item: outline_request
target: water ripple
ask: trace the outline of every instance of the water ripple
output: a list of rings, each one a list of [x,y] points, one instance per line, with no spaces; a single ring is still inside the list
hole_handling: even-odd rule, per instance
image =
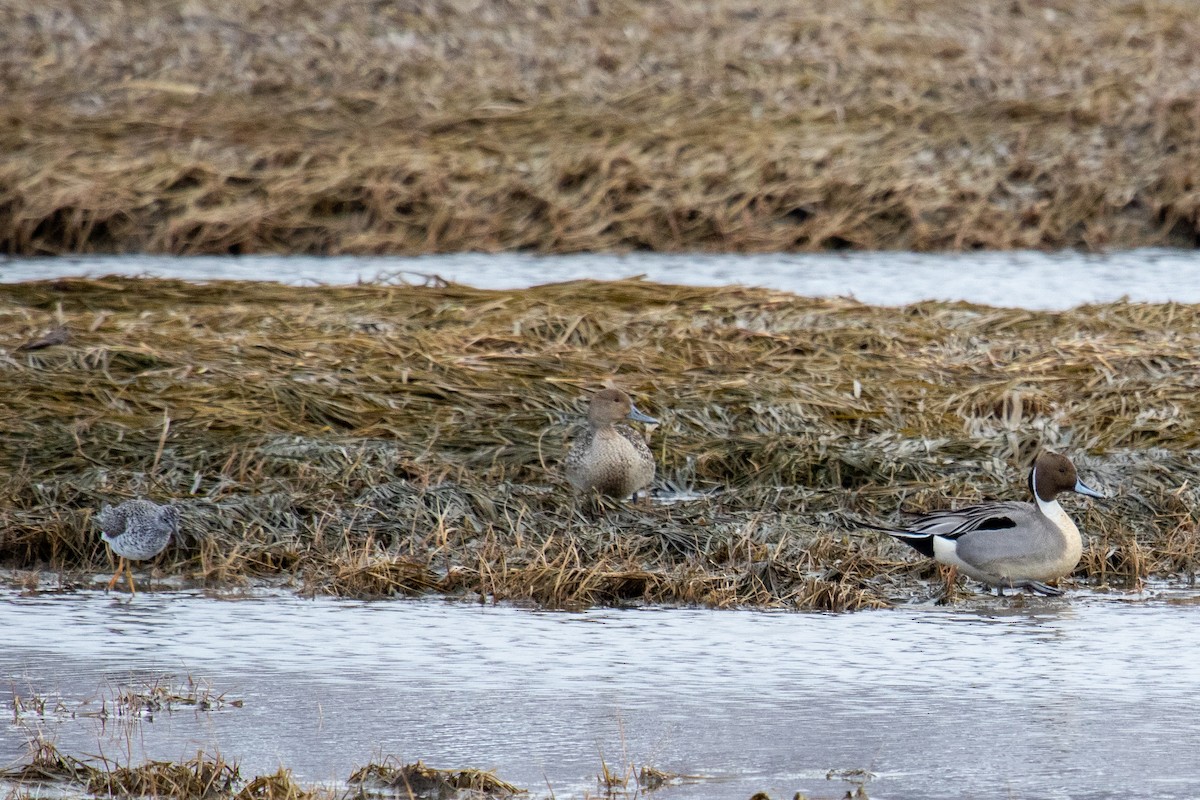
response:
[[[88,718],[48,721],[43,725],[67,751],[124,757],[187,758],[202,746],[239,760],[246,775],[288,765],[305,781],[343,780],[353,768],[385,754],[444,765],[496,767],[505,778],[535,789],[549,779],[560,797],[588,784],[602,757],[722,778],[672,790],[672,798],[747,796],[754,791],[840,793],[822,778],[832,768],[868,768],[878,773],[869,793],[882,797],[975,797],[1193,797],[1200,793],[1200,768],[1179,755],[1200,747],[1200,724],[1188,705],[1200,690],[1200,668],[1183,643],[1200,637],[1200,606],[1081,595],[1066,601],[1031,601],[1022,609],[998,600],[973,610],[918,607],[845,615],[679,609],[597,610],[572,615],[429,601],[368,603],[272,595],[229,601],[185,593],[139,595],[130,605],[96,592],[57,596],[0,595],[0,625],[10,645],[0,650],[0,702],[33,692],[62,697],[65,705],[95,700],[117,684],[190,674],[247,703],[244,708],[205,713],[180,711],[138,723],[138,734]],[[18,759],[26,730],[7,722],[0,737],[0,762]]]
[[[641,275],[658,282],[702,286],[753,285],[817,297],[850,296],[875,305],[903,305],[926,300],[962,300],[989,305],[1054,310],[1122,299],[1147,302],[1200,302],[1200,252],[1195,250],[1143,249],[1105,253],[1007,251],[960,253],[885,252],[737,254],[582,254],[558,256],[465,253],[414,257],[208,256],[81,256],[57,258],[0,258],[0,283],[86,275],[147,275],[195,280],[276,280],[296,284],[347,284],[382,281],[409,281],[431,275],[481,288],[508,289],[579,279],[613,280]]]

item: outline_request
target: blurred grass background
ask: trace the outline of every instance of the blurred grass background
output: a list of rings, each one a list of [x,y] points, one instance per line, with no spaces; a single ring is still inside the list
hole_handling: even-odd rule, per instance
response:
[[[0,9],[0,251],[24,254],[105,251],[183,253],[401,253],[522,249],[543,252],[620,249],[758,251],[845,248],[928,249],[1195,246],[1200,218],[1200,18],[1190,0],[774,0],[572,0],[568,2],[361,0],[8,0]]]

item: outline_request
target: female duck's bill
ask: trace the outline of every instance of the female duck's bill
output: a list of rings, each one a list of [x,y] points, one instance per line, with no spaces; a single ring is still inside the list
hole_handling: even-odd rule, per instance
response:
[[[659,420],[642,412],[631,402],[630,405],[630,410],[627,416],[629,419],[647,424],[659,424]]]
[[[1082,540],[1075,524],[1058,503],[1057,496],[1063,492],[1074,492],[1102,500],[1104,496],[1081,481],[1071,460],[1061,454],[1043,453],[1036,459],[1029,476],[1029,484],[1035,503],[1006,501],[973,505],[955,510],[936,511],[916,516],[907,526],[894,528],[867,525],[889,534],[925,555],[957,568],[967,575],[999,589],[1024,587],[1045,595],[1061,595],[1062,591],[1044,583],[1071,574],[1082,555]]]
[[[649,424],[657,424],[658,420],[640,411],[625,392],[617,389],[606,389],[594,394],[589,405],[587,430],[575,440],[564,462],[566,478],[579,491],[597,493],[618,498],[627,498],[650,485],[656,472],[653,456],[646,443],[646,438],[623,422],[628,419]]]

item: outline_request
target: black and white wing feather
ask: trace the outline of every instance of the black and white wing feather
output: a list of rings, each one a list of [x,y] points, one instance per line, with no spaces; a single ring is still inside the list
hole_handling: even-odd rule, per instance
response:
[[[973,505],[954,510],[941,510],[916,515],[903,527],[866,526],[885,532],[929,557],[934,557],[934,537],[954,539],[976,531],[994,531],[1016,528],[1021,514],[1028,514],[1028,504],[1015,501],[1006,501]]]

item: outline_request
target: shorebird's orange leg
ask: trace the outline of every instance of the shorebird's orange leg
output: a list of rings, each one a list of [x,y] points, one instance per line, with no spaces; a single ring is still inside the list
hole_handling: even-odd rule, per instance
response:
[[[106,591],[111,591],[114,587],[125,565],[125,561],[124,558],[119,558],[119,562],[117,570],[107,584]]]
[[[128,579],[131,595],[131,599],[136,593],[136,592],[132,570],[131,565],[127,564],[126,567],[126,572]]]

